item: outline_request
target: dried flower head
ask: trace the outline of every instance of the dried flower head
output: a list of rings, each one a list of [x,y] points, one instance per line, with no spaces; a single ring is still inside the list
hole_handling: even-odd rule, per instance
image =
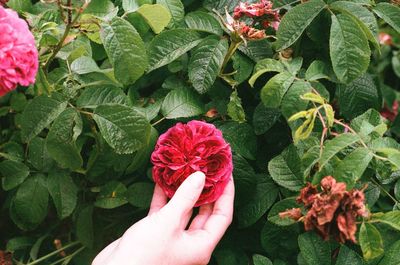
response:
[[[289,209],[279,214],[281,218],[290,218],[295,220],[304,222],[305,231],[315,230],[320,236],[326,240],[332,237],[339,242],[343,243],[347,240],[356,242],[355,236],[357,229],[356,221],[358,217],[365,217],[369,214],[364,204],[365,198],[363,190],[354,190],[347,191],[346,183],[338,182],[331,176],[324,177],[320,184],[321,190],[309,183],[301,191],[297,201],[299,204],[303,204],[307,214],[303,216],[300,208]]]

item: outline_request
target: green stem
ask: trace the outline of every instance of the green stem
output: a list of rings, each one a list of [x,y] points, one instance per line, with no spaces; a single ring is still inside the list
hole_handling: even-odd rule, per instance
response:
[[[228,63],[231,58],[242,43],[242,41],[238,42],[234,41],[232,41],[230,45],[227,53],[222,64],[221,71],[220,70],[220,75],[222,76],[225,74],[223,74]]]
[[[83,250],[86,248],[84,247],[82,247],[80,248],[72,254],[61,259],[50,264],[51,265],[55,265],[60,263],[66,260],[71,259],[78,254]]]
[[[152,124],[151,124],[153,127],[157,125],[166,119],[166,117],[164,117],[160,119]]]
[[[71,247],[75,246],[79,244],[79,242],[73,242],[61,248],[46,255],[34,261],[27,264],[25,265],[33,265],[38,264],[43,261]]]
[[[393,200],[394,203],[399,204],[400,202],[393,196],[384,188],[378,183],[375,179],[371,178],[371,182],[372,182],[379,187],[381,191],[382,191],[392,200]]]

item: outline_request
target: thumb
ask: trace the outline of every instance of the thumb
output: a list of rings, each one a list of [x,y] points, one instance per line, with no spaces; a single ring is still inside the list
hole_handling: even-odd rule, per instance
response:
[[[189,176],[181,185],[176,192],[165,208],[168,211],[172,212],[171,214],[181,217],[182,216],[193,208],[199,198],[204,186],[205,182],[205,173],[198,171]]]

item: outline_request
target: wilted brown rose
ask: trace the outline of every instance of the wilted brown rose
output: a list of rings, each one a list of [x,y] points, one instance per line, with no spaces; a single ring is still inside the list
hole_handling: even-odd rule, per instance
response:
[[[303,204],[307,213],[302,217],[300,208],[293,208],[279,214],[281,218],[287,217],[297,221],[302,220],[306,231],[314,230],[323,238],[327,240],[331,237],[343,244],[346,240],[356,242],[355,236],[357,229],[356,221],[358,217],[369,215],[364,203],[365,197],[363,190],[354,190],[346,191],[346,183],[338,182],[331,176],[327,176],[321,180],[321,191],[318,191],[317,187],[309,183],[301,191],[299,196],[296,201],[300,204]]]

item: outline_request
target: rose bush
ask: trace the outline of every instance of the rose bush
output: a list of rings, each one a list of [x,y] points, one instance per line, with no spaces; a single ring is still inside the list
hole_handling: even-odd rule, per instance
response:
[[[232,166],[236,186],[235,213],[233,224],[213,254],[210,264],[225,265],[269,264],[280,265],[354,264],[387,265],[400,264],[400,120],[398,113],[400,82],[400,9],[398,1],[251,0],[247,1],[216,0],[3,0],[0,12],[0,90],[4,94],[0,99],[0,217],[0,263],[33,264],[88,264],[100,249],[117,238],[134,222],[146,215],[154,186],[154,180],[167,184],[164,188],[170,196],[188,172],[196,168],[207,169],[209,188],[214,182],[216,191],[222,188]],[[215,137],[188,137],[198,125]],[[202,203],[214,200],[219,193],[209,193],[205,190]],[[232,150],[232,165],[228,147],[222,139],[219,130]],[[207,155],[217,151],[223,154],[217,158]],[[174,149],[175,144],[186,148]]]

